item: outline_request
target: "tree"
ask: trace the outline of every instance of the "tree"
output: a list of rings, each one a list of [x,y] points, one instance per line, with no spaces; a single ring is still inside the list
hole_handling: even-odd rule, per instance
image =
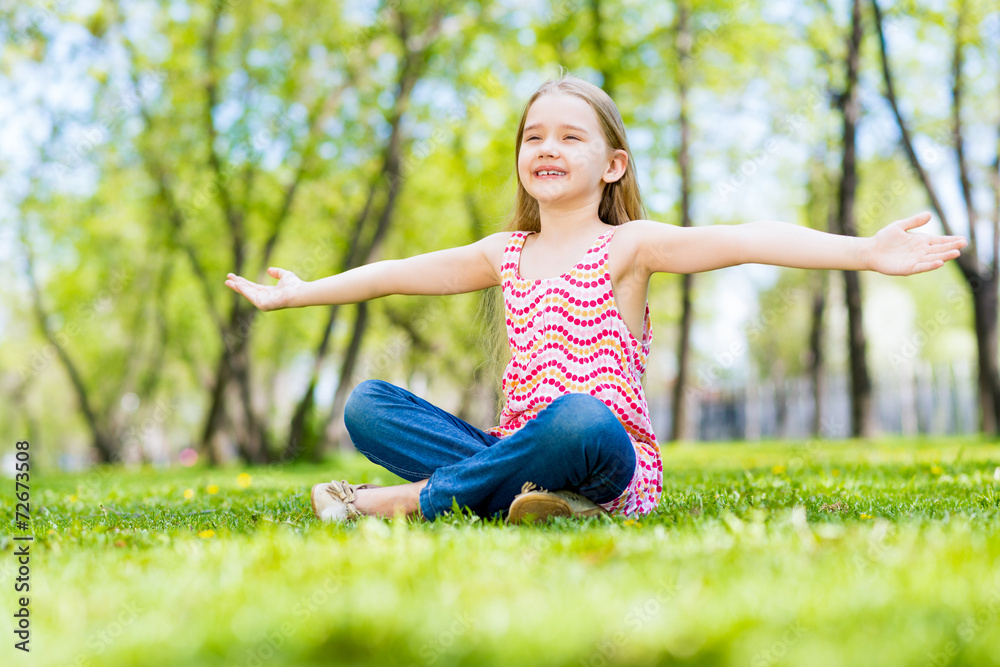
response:
[[[690,25],[690,7],[682,0],[677,4],[676,45],[678,61],[677,76],[679,107],[678,119],[680,138],[677,156],[680,173],[680,218],[682,227],[691,227],[691,187],[689,100],[691,53],[693,38]],[[693,274],[684,274],[681,278],[681,296],[682,308],[677,356],[678,364],[672,399],[672,425],[670,439],[676,441],[689,437],[687,430],[686,391],[690,359],[690,341],[693,313],[692,296]]]
[[[838,195],[837,232],[843,235],[856,236],[855,199],[857,184],[856,149],[857,126],[860,115],[860,106],[857,87],[863,29],[860,0],[852,0],[851,25],[845,60],[846,71],[845,86],[838,98],[838,107],[843,117],[842,166]],[[872,410],[872,386],[866,358],[866,341],[864,329],[860,277],[856,271],[843,271],[848,314],[851,390],[851,432],[856,437],[870,437],[874,430]]]
[[[971,295],[978,355],[978,386],[981,429],[990,434],[1000,433],[1000,366],[998,362],[998,267],[1000,244],[1000,144],[997,148],[991,181],[995,202],[992,221],[988,223],[991,231],[990,240],[981,243],[977,231],[980,219],[973,192],[973,175],[965,149],[966,141],[963,116],[965,88],[964,62],[966,49],[982,21],[970,21],[970,2],[958,0],[955,17],[951,77],[951,140],[967,225],[969,245],[955,263],[967,284]],[[904,115],[899,103],[894,75],[890,63],[882,13],[877,0],[872,0],[881,58],[885,96],[891,108],[901,135],[901,143],[911,167],[925,191],[946,233],[952,236],[957,228],[952,218],[944,209],[937,189],[916,150],[910,122]]]

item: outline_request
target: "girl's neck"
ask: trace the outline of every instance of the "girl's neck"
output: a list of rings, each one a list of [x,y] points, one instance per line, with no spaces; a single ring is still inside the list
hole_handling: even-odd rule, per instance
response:
[[[572,240],[591,230],[595,232],[608,226],[599,218],[599,200],[574,208],[550,208],[540,204],[539,209],[541,231],[536,235],[540,239],[560,245],[573,242]]]

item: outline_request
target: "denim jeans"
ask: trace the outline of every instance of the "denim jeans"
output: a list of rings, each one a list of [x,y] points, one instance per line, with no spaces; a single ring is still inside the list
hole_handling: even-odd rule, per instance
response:
[[[572,393],[559,396],[514,434],[501,438],[483,431],[399,387],[380,380],[365,380],[352,391],[345,407],[345,424],[356,448],[370,460],[409,481],[430,480],[420,494],[420,507],[425,519],[432,520],[442,513],[452,510],[453,500],[483,517],[505,514],[524,483],[529,481],[549,490],[573,489],[596,503],[608,503],[624,493],[632,478],[636,462],[634,448],[624,427],[605,403],[590,394]]]

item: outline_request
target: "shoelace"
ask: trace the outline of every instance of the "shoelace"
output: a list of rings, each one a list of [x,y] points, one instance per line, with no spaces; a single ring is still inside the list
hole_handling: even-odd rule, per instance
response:
[[[353,485],[344,480],[337,482],[334,480],[327,485],[327,490],[333,497],[346,503],[353,502],[356,498],[356,493]]]
[[[532,482],[529,481],[524,483],[521,490],[521,495],[533,491],[537,491],[546,493],[550,492],[546,489],[538,486]]]
[[[332,480],[326,487],[327,492],[333,497],[344,504],[349,517],[361,517],[361,512],[353,505],[356,498],[356,491],[353,485],[344,480],[338,483],[336,480]]]

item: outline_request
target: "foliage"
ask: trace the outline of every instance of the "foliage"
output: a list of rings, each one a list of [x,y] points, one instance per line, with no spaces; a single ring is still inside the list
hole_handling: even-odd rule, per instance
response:
[[[36,321],[24,255],[30,245],[47,324],[77,368],[99,424],[125,458],[168,459],[203,438],[216,384],[234,341],[248,343],[248,398],[275,454],[289,433],[292,416],[306,392],[329,310],[316,308],[257,317],[249,327],[221,333],[240,300],[221,283],[231,269],[262,281],[266,265],[283,266],[311,280],[340,271],[369,196],[374,218],[389,202],[384,156],[398,114],[402,184],[385,238],[364,261],[397,258],[474,241],[503,227],[511,203],[514,129],[524,98],[540,81],[564,67],[612,90],[625,120],[651,218],[677,223],[675,6],[671,3],[556,0],[549,2],[378,2],[361,9],[350,3],[265,1],[211,3],[25,3],[0,9],[5,52],[0,87],[14,102],[3,109],[29,139],[3,149],[0,275],[7,285],[0,315],[0,435],[52,443],[43,456],[86,452],[94,442],[66,368]],[[693,212],[696,225],[780,218],[821,228],[835,182],[834,107],[846,16],[844,3],[749,3],[732,0],[692,1]],[[476,295],[375,299],[355,372],[345,383],[377,376],[404,383],[424,376],[430,392],[449,410],[476,384],[497,380],[474,375],[484,358]],[[947,157],[949,117],[943,99],[957,3],[931,8],[910,1],[885,8],[891,39],[920,42],[921,49],[894,48],[902,99],[923,101],[911,109],[915,128],[931,141],[925,150]],[[875,40],[868,39],[862,59],[861,176],[858,211],[864,234],[923,205],[912,176],[902,168],[891,119],[880,99]],[[967,76],[966,127],[977,148],[989,147],[995,132],[995,7],[969,1]],[[958,275],[950,267],[929,278],[892,282],[911,292],[917,329],[945,308],[948,326],[915,353],[920,360],[945,361],[969,354],[969,300],[953,300]],[[649,292],[655,340],[646,382],[653,392],[673,379],[678,280],[657,275]],[[789,373],[802,366],[809,299],[799,299],[787,322],[749,346],[762,375],[780,360]],[[354,307],[341,309],[326,357],[318,363],[317,413],[309,415],[306,437],[320,437],[343,358],[351,342]],[[718,296],[746,275],[735,270],[697,278],[696,334],[725,314]],[[230,386],[221,428],[228,440],[239,440],[238,387]],[[401,73],[440,17],[408,94],[400,90]],[[718,346],[695,340],[694,377],[717,366]],[[977,185],[987,185],[989,151],[970,150]],[[297,188],[270,256],[266,247],[292,182]],[[141,447],[131,434],[148,426],[164,445]],[[778,285],[811,285],[815,277],[802,272],[780,277]],[[765,291],[756,306],[766,312],[774,295]]]

